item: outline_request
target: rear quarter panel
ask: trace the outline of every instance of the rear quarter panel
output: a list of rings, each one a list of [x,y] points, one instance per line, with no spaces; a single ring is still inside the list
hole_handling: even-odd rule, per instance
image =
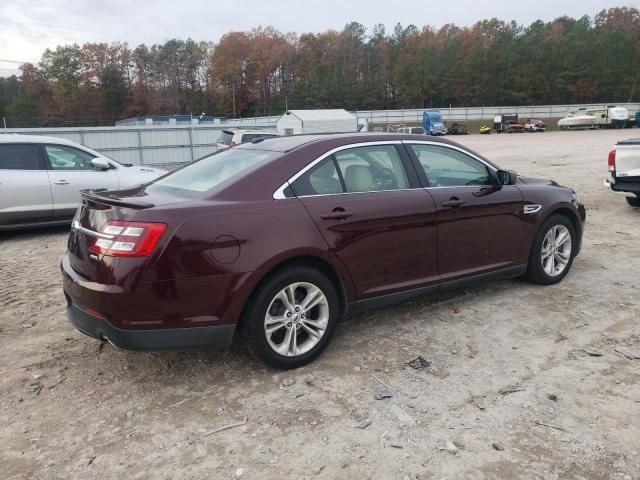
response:
[[[162,250],[147,267],[143,276],[144,281],[175,282],[175,289],[179,292],[181,284],[193,283],[194,279],[210,280],[209,284],[212,291],[216,288],[216,276],[231,275],[234,281],[226,285],[223,323],[235,323],[252,291],[270,270],[286,260],[299,256],[315,256],[329,263],[342,278],[348,299],[353,297],[353,287],[347,270],[337,257],[331,252],[303,205],[295,198],[289,199],[233,203],[215,202],[194,207],[192,203],[188,207],[156,208],[141,212],[135,220],[167,222],[170,226]]]

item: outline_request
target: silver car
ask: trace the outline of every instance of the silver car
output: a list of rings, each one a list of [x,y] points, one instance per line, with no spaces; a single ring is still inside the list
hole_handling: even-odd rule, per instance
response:
[[[52,225],[69,223],[74,215],[80,200],[80,190],[104,188],[112,190],[130,187],[146,183],[166,173],[164,170],[143,166],[135,166],[122,164],[91,149],[64,139],[39,136],[7,134],[0,134],[0,230],[14,229],[29,226]]]

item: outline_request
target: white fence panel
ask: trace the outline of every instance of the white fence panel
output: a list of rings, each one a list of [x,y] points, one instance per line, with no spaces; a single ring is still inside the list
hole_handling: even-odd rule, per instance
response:
[[[10,129],[0,130],[0,134],[6,133],[10,134],[15,133],[48,136],[67,139],[94,149],[123,163],[155,165],[165,165],[189,162],[216,151],[216,144],[224,125],[209,126],[113,127],[57,128],[29,129]],[[239,124],[239,126],[253,128],[263,128],[254,124],[250,125]]]
[[[90,147],[124,163],[157,165],[166,165],[191,161],[216,151],[216,144],[221,130],[229,127],[258,129],[263,128],[274,129],[279,116],[269,116],[252,118],[232,119],[220,124],[212,125],[159,126],[137,127],[105,127],[10,129],[0,130],[0,134],[9,133],[40,135],[64,138]],[[455,108],[439,108],[445,120],[491,120],[498,113],[518,113],[521,117],[562,118],[569,112],[577,111],[579,108],[602,107],[603,103],[578,105],[506,106]],[[371,123],[421,123],[423,111],[431,109],[396,109],[398,110],[358,111],[354,112],[359,119],[366,119]],[[636,103],[616,104],[626,108],[632,116],[640,110],[640,104]]]

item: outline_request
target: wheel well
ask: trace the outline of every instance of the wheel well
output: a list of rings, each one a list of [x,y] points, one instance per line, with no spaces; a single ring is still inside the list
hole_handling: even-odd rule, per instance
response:
[[[346,314],[348,301],[347,297],[346,288],[342,279],[338,273],[330,263],[318,257],[311,255],[300,256],[292,257],[274,266],[262,276],[255,288],[266,280],[270,276],[276,272],[292,265],[302,265],[309,266],[318,270],[327,276],[336,288],[336,292],[338,296],[341,310],[341,317]]]
[[[570,210],[566,208],[560,208],[554,211],[548,216],[555,214],[559,214],[568,218],[572,224],[576,233],[579,234],[580,230],[580,226],[577,218],[575,214]]]

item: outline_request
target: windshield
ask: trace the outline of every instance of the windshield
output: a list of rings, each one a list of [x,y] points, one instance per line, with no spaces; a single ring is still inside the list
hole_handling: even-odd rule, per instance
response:
[[[225,183],[239,178],[278,156],[278,152],[244,149],[229,149],[203,158],[162,177],[148,185],[147,190],[152,192],[156,189],[162,189],[179,190],[192,195],[208,193]]]
[[[442,117],[440,113],[433,113],[433,112],[428,114],[428,118],[431,123],[436,126],[442,125],[443,123]]]

